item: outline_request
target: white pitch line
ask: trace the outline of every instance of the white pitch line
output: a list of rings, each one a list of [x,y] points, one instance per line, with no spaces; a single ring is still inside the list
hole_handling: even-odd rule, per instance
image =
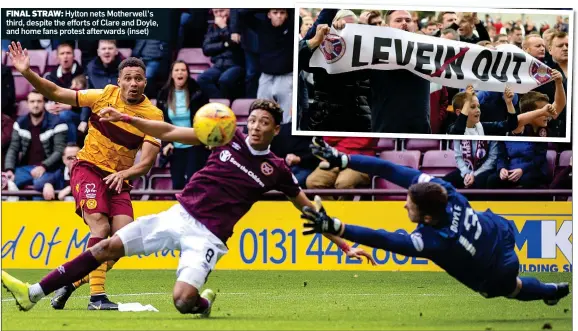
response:
[[[250,295],[254,296],[267,295],[277,298],[288,297],[298,297],[306,295],[323,296],[381,296],[385,297],[394,296],[423,296],[442,297],[465,296],[479,296],[475,294],[452,294],[430,293],[413,294],[407,293],[316,293],[318,294],[310,293],[305,293],[301,294],[297,293],[289,294],[276,294],[268,292],[259,292],[255,293],[241,292],[217,292],[218,295]],[[172,292],[145,292],[143,293],[111,294],[108,294],[109,297],[124,297],[143,296],[166,295],[172,294]],[[69,299],[89,299],[91,296],[73,296]],[[14,301],[13,297],[8,299],[2,299],[1,302],[10,302]],[[47,300],[51,297],[45,297],[40,300]]]

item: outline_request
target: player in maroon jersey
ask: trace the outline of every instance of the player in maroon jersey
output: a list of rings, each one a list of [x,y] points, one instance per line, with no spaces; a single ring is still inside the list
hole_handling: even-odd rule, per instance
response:
[[[248,121],[248,137],[238,130],[229,144],[214,148],[205,167],[194,175],[177,199],[179,203],[159,214],[142,217],[120,230],[112,237],[99,243],[77,257],[54,270],[34,285],[28,285],[2,271],[2,283],[15,297],[17,305],[23,310],[29,310],[44,296],[65,285],[80,279],[105,261],[116,260],[124,256],[152,253],[164,249],[181,250],[176,282],[173,293],[175,307],[183,314],[200,314],[208,317],[216,294],[207,288],[200,296],[199,291],[218,261],[228,250],[225,244],[232,234],[234,226],[267,191],[276,190],[285,193],[300,212],[304,206],[315,207],[297,185],[297,181],[286,164],[268,149],[273,138],[279,131],[282,118],[282,111],[277,103],[266,100],[256,100],[251,106]],[[196,145],[201,144],[192,128],[174,126],[165,122],[147,120],[122,114],[111,107],[100,111],[101,121],[125,121],[147,134],[165,141],[177,141],[185,144]],[[332,235],[326,235],[351,257],[366,258],[375,265],[372,256],[359,248],[350,248],[344,240]]]

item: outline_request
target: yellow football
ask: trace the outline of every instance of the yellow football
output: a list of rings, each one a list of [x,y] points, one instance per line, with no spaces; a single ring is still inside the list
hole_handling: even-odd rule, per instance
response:
[[[225,105],[220,103],[208,103],[199,109],[194,116],[193,125],[197,138],[204,144],[211,147],[216,147],[228,144],[234,136],[236,128],[236,117],[233,111]]]

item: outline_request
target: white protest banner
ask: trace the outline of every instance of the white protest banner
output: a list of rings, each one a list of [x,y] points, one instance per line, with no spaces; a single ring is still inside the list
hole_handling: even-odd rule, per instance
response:
[[[347,24],[343,30],[332,29],[310,60],[310,67],[322,67],[330,74],[334,74],[364,69],[385,70],[403,69],[408,70],[425,79],[446,86],[457,88],[466,88],[470,83],[476,90],[503,92],[507,84],[515,93],[525,93],[552,80],[552,69],[514,45],[503,45],[495,50],[473,44],[412,33],[393,28],[354,24]]]

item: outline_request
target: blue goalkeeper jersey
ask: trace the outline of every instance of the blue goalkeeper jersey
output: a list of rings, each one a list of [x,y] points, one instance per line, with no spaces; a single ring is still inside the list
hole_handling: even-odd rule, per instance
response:
[[[361,227],[350,225],[346,226],[343,237],[350,240],[408,256],[415,256],[427,258],[442,268],[455,278],[474,290],[479,291],[490,275],[494,274],[501,266],[507,249],[504,244],[505,240],[511,240],[513,231],[513,223],[495,214],[489,210],[482,212],[477,212],[472,209],[468,200],[449,183],[441,179],[433,177],[414,169],[398,165],[381,159],[357,155],[351,157],[349,167],[358,171],[379,176],[400,186],[407,188],[415,183],[426,182],[432,182],[440,184],[447,190],[448,198],[446,220],[442,220],[439,226],[420,224],[411,234],[407,235],[380,230],[372,231],[372,235]]]

